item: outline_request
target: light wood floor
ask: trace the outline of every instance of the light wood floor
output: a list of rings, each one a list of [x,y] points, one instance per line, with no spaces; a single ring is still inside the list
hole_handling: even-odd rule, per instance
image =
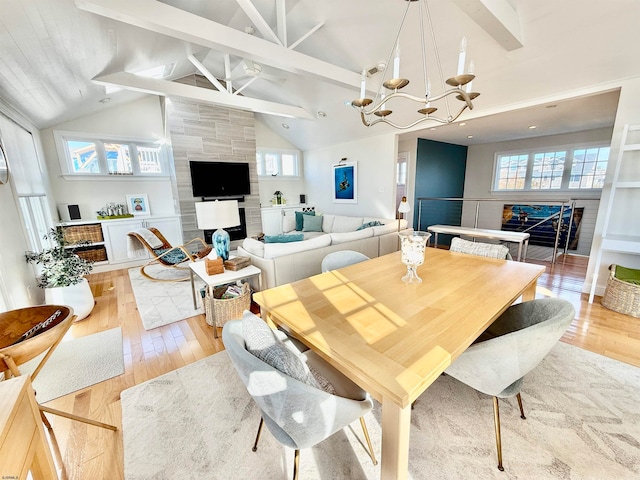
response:
[[[126,269],[111,272],[89,275],[89,281],[97,303],[91,315],[71,328],[70,335],[78,337],[121,326],[123,330],[125,374],[97,385],[49,402],[48,406],[116,425],[121,428],[120,391],[223,350],[222,342],[213,338],[212,329],[205,322],[203,316],[198,316],[150,331],[143,330]],[[547,263],[547,271],[538,283],[560,297],[571,301],[576,309],[576,318],[564,336],[563,341],[636,366],[640,366],[640,320],[605,309],[599,304],[599,297],[591,306],[587,301],[587,296],[581,293],[587,262],[587,258],[570,256],[553,266]],[[53,443],[57,444],[60,478],[73,480],[117,480],[124,479],[122,431],[114,432],[49,415],[55,432]]]

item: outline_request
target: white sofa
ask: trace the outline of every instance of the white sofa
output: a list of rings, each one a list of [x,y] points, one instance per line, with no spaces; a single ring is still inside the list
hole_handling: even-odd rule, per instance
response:
[[[321,273],[321,261],[329,253],[340,250],[354,250],[373,258],[399,250],[398,230],[406,230],[407,220],[387,219],[322,214],[322,232],[300,232],[295,230],[295,217],[283,219],[283,232],[290,234],[304,233],[304,240],[285,243],[264,243],[252,238],[246,238],[238,249],[238,255],[250,257],[253,264],[262,270],[262,289],[270,288],[312,276]],[[356,230],[362,224],[379,221],[381,225]]]

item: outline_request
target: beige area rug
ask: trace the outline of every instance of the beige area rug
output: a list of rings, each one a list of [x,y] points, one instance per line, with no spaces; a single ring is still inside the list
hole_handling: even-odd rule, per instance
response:
[[[44,366],[33,383],[39,403],[45,403],[54,399],[85,388],[124,373],[123,344],[121,327],[112,329],[83,337],[72,339],[63,339]],[[44,354],[20,366],[20,371],[24,374],[33,373]]]
[[[549,479],[630,480],[640,477],[640,369],[559,342],[537,369],[527,377],[522,395],[527,420],[520,420],[516,399],[501,401],[501,413],[505,472],[497,470],[491,399],[446,376],[441,376],[418,400],[412,413],[411,443],[409,468],[411,480],[512,479],[545,480]],[[265,428],[256,454],[251,451],[259,420],[259,413],[232,366],[225,351],[122,392],[125,480],[215,480],[291,479],[294,452],[278,444]],[[373,465],[366,452],[359,423],[355,423],[315,447],[301,451],[300,480],[379,480],[380,467]],[[380,455],[380,404],[365,417],[376,453]]]
[[[145,330],[149,330],[203,313],[201,303],[198,298],[198,308],[194,310],[190,280],[165,282],[148,280],[140,272],[140,267],[128,269],[129,275],[140,316]],[[169,279],[182,277],[189,274],[188,271],[177,270],[155,265],[146,268],[147,273],[157,278]],[[196,292],[205,284],[196,275]]]

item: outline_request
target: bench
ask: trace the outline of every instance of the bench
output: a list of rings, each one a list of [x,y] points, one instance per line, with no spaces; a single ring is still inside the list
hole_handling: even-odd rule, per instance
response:
[[[447,225],[432,225],[426,229],[435,235],[434,241],[436,248],[438,244],[438,233],[471,237],[496,240],[519,244],[518,250],[517,261],[525,261],[530,234],[528,233],[486,229],[482,229],[467,227]]]

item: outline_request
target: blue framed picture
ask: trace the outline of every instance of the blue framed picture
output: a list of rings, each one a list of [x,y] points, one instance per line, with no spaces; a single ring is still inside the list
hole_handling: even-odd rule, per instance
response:
[[[333,188],[334,192],[333,203],[357,203],[357,164],[354,162],[335,165],[333,167]]]

